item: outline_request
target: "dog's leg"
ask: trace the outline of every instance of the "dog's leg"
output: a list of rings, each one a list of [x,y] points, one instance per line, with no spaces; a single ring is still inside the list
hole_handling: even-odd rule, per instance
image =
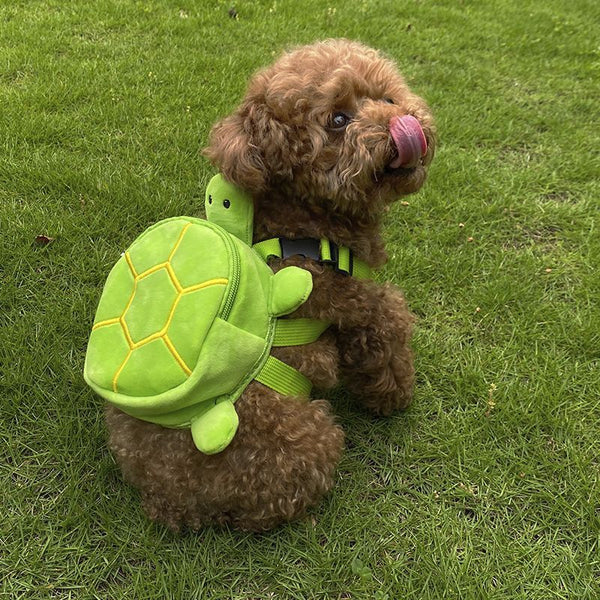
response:
[[[380,285],[370,280],[361,280],[331,273],[327,268],[319,265],[301,264],[312,271],[314,284],[313,291],[305,304],[298,309],[294,316],[314,318],[331,322],[338,349],[341,377],[347,388],[361,398],[367,408],[377,414],[388,415],[395,410],[406,407],[411,402],[414,376],[413,357],[410,347],[410,340],[414,318],[408,309],[402,293],[392,284]],[[306,373],[311,379],[313,374]]]
[[[317,504],[333,486],[335,469],[343,453],[344,437],[343,430],[335,422],[328,403],[324,400],[304,401],[289,397],[284,397],[257,383],[252,383],[241,398],[239,443],[231,460],[235,460],[234,477],[238,480],[236,492],[238,499],[237,508],[231,512],[232,522],[239,528],[253,530],[264,530],[303,515],[307,508]]]
[[[301,402],[297,399],[283,397],[254,381],[235,404],[240,420],[239,429],[230,445],[222,452],[211,456],[200,453],[194,446],[189,431],[167,429],[132,418],[112,407],[107,410],[111,447],[128,481],[141,490],[145,509],[150,517],[175,529],[185,525],[195,528],[212,523],[229,523],[241,529],[264,530],[300,516],[332,487],[334,472],[343,450],[343,431],[335,424],[326,401]]]
[[[410,340],[414,318],[408,309],[401,293],[391,285],[377,286],[372,284],[365,285],[354,309],[354,314],[340,324],[338,335],[342,375],[348,389],[360,396],[367,408],[377,414],[388,415],[395,410],[404,408],[411,402],[414,378],[413,356],[410,346]],[[356,311],[362,311],[367,317],[366,323],[356,318]]]

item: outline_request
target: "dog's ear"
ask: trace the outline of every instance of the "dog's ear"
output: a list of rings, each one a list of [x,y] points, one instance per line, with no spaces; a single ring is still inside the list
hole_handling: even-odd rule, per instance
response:
[[[208,146],[203,150],[203,154],[217,167],[226,179],[252,193],[263,190],[265,183],[265,170],[260,149],[250,142],[250,133],[245,125],[246,119],[240,111],[236,112],[218,122],[212,127],[209,137]]]
[[[208,145],[203,152],[221,172],[226,179],[246,190],[251,194],[256,194],[264,191],[273,177],[291,175],[289,156],[289,134],[285,125],[273,117],[267,106],[259,102],[246,100],[237,111],[215,124],[210,133]]]

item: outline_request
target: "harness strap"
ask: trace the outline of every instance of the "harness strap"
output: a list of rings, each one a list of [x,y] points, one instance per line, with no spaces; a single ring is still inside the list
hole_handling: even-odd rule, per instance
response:
[[[308,398],[310,396],[312,385],[311,381],[298,371],[274,357],[270,354],[264,365],[255,378],[255,380],[272,389],[284,395],[299,396]]]
[[[272,345],[275,347],[304,345],[316,341],[325,330],[329,327],[330,322],[307,318],[276,319],[274,339]]]
[[[339,246],[323,237],[319,240],[311,238],[292,239],[282,238],[271,238],[253,245],[254,250],[266,261],[271,257],[276,257],[284,259],[297,254],[332,266],[336,272],[362,279],[372,278],[372,271],[368,264],[361,260],[354,257],[352,250],[345,246]]]
[[[279,238],[271,238],[263,241],[252,245],[253,249],[258,252],[258,253],[265,262],[267,261],[269,257],[274,256],[281,258],[281,252],[282,254]]]
[[[336,272],[362,279],[372,278],[372,270],[365,262],[355,258],[352,251],[348,247],[336,245],[325,238],[319,240],[308,238],[291,240],[286,238],[271,238],[253,245],[254,249],[266,263],[270,257],[286,258],[297,255],[303,256],[331,266]],[[284,395],[309,397],[312,387],[311,381],[294,368],[270,355],[255,380]],[[298,346],[315,342],[329,326],[330,322],[307,318],[285,319],[276,319],[273,347]]]

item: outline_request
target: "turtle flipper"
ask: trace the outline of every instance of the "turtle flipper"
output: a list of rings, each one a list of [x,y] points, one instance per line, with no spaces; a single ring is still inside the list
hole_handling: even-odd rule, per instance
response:
[[[239,420],[233,404],[230,400],[224,400],[215,404],[211,403],[201,414],[192,421],[191,426],[192,437],[195,445],[200,451],[206,454],[214,454],[224,450],[231,441],[237,431]]]
[[[269,303],[270,312],[275,316],[282,316],[291,313],[304,303],[308,298],[312,290],[313,283],[311,273],[304,269],[293,266],[289,266],[277,272],[272,279]]]

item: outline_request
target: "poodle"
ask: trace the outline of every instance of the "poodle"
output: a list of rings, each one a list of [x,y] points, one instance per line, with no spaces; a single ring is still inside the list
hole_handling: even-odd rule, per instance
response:
[[[255,203],[254,243],[273,237],[326,239],[352,250],[353,256],[376,269],[387,261],[381,233],[382,218],[392,202],[421,188],[435,149],[435,132],[431,113],[425,102],[408,88],[392,61],[360,43],[339,39],[304,46],[284,54],[271,66],[255,74],[239,107],[213,127],[205,153],[226,179],[250,193]],[[262,531],[301,516],[333,487],[335,470],[343,450],[344,436],[327,401],[285,397],[253,380],[236,403],[240,426],[231,444],[223,452],[208,456],[196,450],[189,430],[169,429],[136,419],[109,405],[106,411],[110,445],[127,481],[140,490],[144,507],[150,518],[177,530],[184,526],[196,529],[209,524],[228,524],[243,530]],[[316,342],[303,346],[272,349],[274,355],[307,376],[318,390],[327,390],[343,382],[374,415],[386,415],[409,405],[414,380],[413,357],[409,343],[414,320],[400,291],[391,285],[345,275],[314,259],[297,255],[269,260],[273,270],[296,264],[312,272],[314,287],[308,301],[291,316],[330,321],[331,326]],[[408,114],[423,138],[422,147],[416,150],[403,139],[401,128]]]

